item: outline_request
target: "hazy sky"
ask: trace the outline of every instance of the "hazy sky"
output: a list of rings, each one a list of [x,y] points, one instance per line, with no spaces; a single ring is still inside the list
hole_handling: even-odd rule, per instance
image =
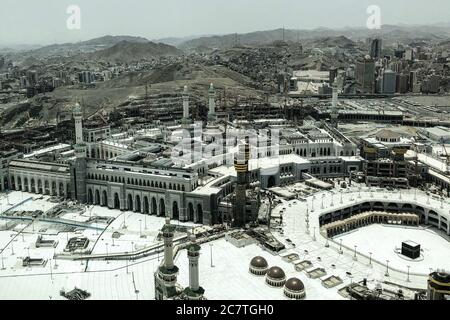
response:
[[[380,6],[382,24],[429,24],[449,21],[450,0],[273,0],[57,0],[0,0],[0,44],[43,44],[80,41],[108,34],[142,36],[151,39],[209,34],[241,33],[262,30],[274,29],[279,27],[309,29],[322,26],[339,28],[347,26],[365,26],[367,18],[366,10],[368,6],[374,4]],[[66,21],[69,16],[66,12],[67,7],[73,3],[81,8],[81,30],[67,30]]]

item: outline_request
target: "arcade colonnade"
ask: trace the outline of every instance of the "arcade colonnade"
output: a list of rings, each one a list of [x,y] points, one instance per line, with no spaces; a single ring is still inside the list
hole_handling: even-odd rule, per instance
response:
[[[438,209],[423,205],[405,202],[391,202],[374,200],[351,204],[329,212],[322,213],[319,217],[319,222],[320,226],[330,230],[335,235],[343,232],[349,228],[353,228],[362,226],[373,223],[392,223],[412,225],[417,225],[420,223],[433,226],[445,232],[450,236],[450,223],[445,213],[440,213]]]
[[[160,216],[169,216],[172,220],[189,221],[197,223],[205,223],[205,218],[210,215],[208,206],[205,204],[206,198],[200,195],[194,196],[188,193],[168,190],[161,192],[154,190],[130,189],[110,184],[102,185],[93,184],[87,186],[87,198],[88,204],[98,205],[120,210],[127,210],[144,214]]]
[[[19,161],[11,161],[9,170],[8,181],[8,185],[11,190],[21,191],[47,195],[56,196],[69,197],[71,196],[70,187],[70,173],[68,165],[51,163],[35,163],[31,162],[27,163]]]

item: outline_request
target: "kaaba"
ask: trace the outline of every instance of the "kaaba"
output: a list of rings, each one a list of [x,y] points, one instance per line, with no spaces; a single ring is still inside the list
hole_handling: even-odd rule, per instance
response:
[[[420,244],[416,243],[412,241],[405,241],[403,242],[402,243],[402,247],[401,254],[408,257],[412,259],[416,259],[420,257]]]

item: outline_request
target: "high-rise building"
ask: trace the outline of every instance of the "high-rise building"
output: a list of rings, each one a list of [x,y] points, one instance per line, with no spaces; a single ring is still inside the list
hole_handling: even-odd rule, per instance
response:
[[[410,71],[409,82],[409,91],[412,92],[418,92],[418,74],[417,70],[412,70],[414,71]]]
[[[396,91],[396,73],[391,70],[385,70],[383,74],[382,81],[382,93],[389,94],[394,94]]]
[[[413,61],[414,59],[414,53],[413,49],[410,48],[405,50],[404,58],[408,61]]]
[[[92,72],[90,71],[83,71],[78,74],[79,82],[89,84],[95,81],[94,76]]]
[[[369,53],[371,58],[376,59],[382,58],[381,54],[382,48],[382,39],[381,39],[375,38],[377,39],[371,39],[370,42],[370,51]]]
[[[36,70],[30,70],[28,71],[26,77],[27,75],[28,86],[31,87],[36,85],[38,81],[38,75]]]
[[[374,60],[367,56],[362,60],[358,61],[356,65],[356,81],[358,85],[360,91],[364,93],[374,93],[375,73],[375,64]]]
[[[395,50],[394,53],[395,57],[399,59],[402,59],[404,57],[405,51],[404,49],[400,48],[399,48]]]
[[[334,67],[331,67],[329,71],[329,82],[331,86],[334,82],[338,74],[338,68]]]
[[[438,93],[439,91],[440,85],[440,81],[441,77],[437,75],[434,74],[430,76],[428,81],[429,85],[429,93]]]
[[[403,74],[398,74],[396,78],[396,86],[397,92],[403,94],[408,92],[409,88],[409,76],[410,75],[406,74],[401,73]]]

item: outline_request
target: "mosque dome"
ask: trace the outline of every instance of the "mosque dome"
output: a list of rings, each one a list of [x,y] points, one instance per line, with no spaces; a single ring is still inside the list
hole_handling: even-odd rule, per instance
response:
[[[287,280],[284,286],[284,295],[289,298],[294,299],[301,299],[305,297],[306,295],[305,288],[303,282],[299,279],[294,277]]]
[[[267,273],[267,276],[273,279],[281,279],[285,278],[285,274],[283,270],[279,267],[275,266],[269,269]]]
[[[260,256],[256,256],[251,260],[250,265],[256,268],[266,268],[268,267],[268,263],[267,263],[266,259]]]
[[[277,266],[273,266],[267,271],[266,278],[266,283],[273,287],[281,287],[285,284],[286,280],[285,272],[279,267]]]
[[[268,265],[266,259],[260,256],[255,256],[251,261],[249,267],[249,269],[250,273],[251,273],[258,276],[262,276],[266,274],[267,273]]]
[[[288,279],[285,284],[285,287],[290,290],[295,292],[299,292],[305,290],[304,285],[302,281],[299,279],[294,277],[289,279]]]

